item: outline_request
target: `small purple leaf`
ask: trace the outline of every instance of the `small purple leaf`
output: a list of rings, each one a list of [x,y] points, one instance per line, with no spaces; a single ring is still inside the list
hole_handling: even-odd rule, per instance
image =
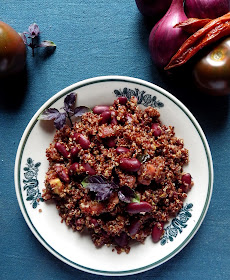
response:
[[[90,111],[90,108],[89,108],[85,106],[78,106],[80,107],[76,107],[74,110],[74,116],[76,117],[80,117],[85,113]]]
[[[135,193],[132,189],[127,186],[122,186],[119,191],[118,194],[119,199],[124,202],[129,203],[131,203],[133,199],[133,197],[134,199],[136,195]]]
[[[29,36],[30,38],[34,38],[38,36],[40,34],[40,30],[38,25],[35,23],[34,23],[30,25],[28,29],[30,36]]]
[[[51,120],[56,119],[59,115],[60,114],[58,110],[54,108],[49,108],[47,109],[40,115],[38,119],[41,120]]]
[[[64,107],[65,111],[69,113],[73,113],[72,108],[75,103],[76,99],[76,97],[75,93],[71,93],[67,95],[64,100]]]
[[[91,184],[87,187],[91,190],[89,191],[92,191],[96,193],[96,199],[100,201],[101,201],[105,200],[109,198],[112,192],[112,191],[111,187],[107,184],[99,184],[93,183],[95,184]]]
[[[55,124],[56,129],[60,130],[65,125],[66,121],[66,114],[64,113],[59,113],[57,117],[56,117],[54,121],[54,126]]]
[[[84,182],[91,183],[96,183],[100,184],[100,183],[102,184],[106,182],[106,181],[103,176],[99,175],[92,175],[94,176],[89,176],[85,178]]]
[[[55,47],[56,49],[56,44],[53,42],[49,40],[45,40],[41,42],[39,46],[40,47]]]
[[[88,189],[96,194],[96,200],[102,201],[108,199],[114,190],[115,190],[119,187],[113,182],[107,181],[103,176],[99,175],[95,175],[93,176],[89,176],[84,179],[81,184]]]

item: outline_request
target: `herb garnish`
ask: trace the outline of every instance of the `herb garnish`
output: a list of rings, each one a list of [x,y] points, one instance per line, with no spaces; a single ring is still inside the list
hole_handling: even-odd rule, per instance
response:
[[[71,117],[72,118],[73,116],[77,117],[81,117],[82,115],[91,110],[87,107],[83,106],[74,107],[76,100],[76,94],[74,93],[70,93],[65,97],[64,102],[64,107],[60,108],[65,110],[63,111],[65,112],[60,112],[58,109],[54,108],[49,108],[44,111],[39,117],[38,119],[41,120],[54,120],[54,125],[56,129],[60,130],[66,124],[66,120],[68,119],[72,128],[73,124]]]
[[[145,163],[150,157],[150,155],[146,154],[138,154],[136,158],[142,163]]]
[[[96,200],[101,201],[108,199],[110,197],[114,190],[115,190],[119,187],[112,181],[107,181],[103,176],[99,175],[95,175],[91,176],[88,176],[81,182],[82,186],[87,188],[91,191],[95,193]]]
[[[47,48],[48,47],[52,47],[54,50],[56,47],[55,43],[49,40],[45,40],[41,42],[40,41],[40,32],[41,34],[39,27],[36,23],[34,23],[29,26],[28,31],[26,31],[21,34],[21,36],[25,44],[32,49],[32,54],[34,57],[34,52],[35,48],[43,47]]]
[[[127,186],[122,186],[121,188],[116,184],[112,181],[109,181],[105,179],[102,175],[94,175],[92,176],[87,176],[81,183],[83,187],[87,188],[91,191],[95,193],[95,196],[96,200],[101,201],[108,199],[115,190],[116,192],[119,188],[118,195],[119,199],[124,202],[127,203],[136,202],[140,202],[140,198],[137,195],[132,189]]]
[[[120,200],[127,203],[136,202],[140,202],[140,199],[134,191],[134,190],[125,185],[121,187],[118,193],[118,196]]]

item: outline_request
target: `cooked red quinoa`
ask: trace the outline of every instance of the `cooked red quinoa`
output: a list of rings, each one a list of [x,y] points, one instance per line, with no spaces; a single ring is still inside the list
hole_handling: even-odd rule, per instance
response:
[[[81,117],[81,121],[75,123],[72,128],[66,125],[62,129],[57,131],[52,142],[46,152],[49,166],[45,181],[45,188],[43,192],[44,201],[53,199],[63,221],[74,230],[81,231],[87,229],[96,247],[104,245],[114,245],[118,253],[124,251],[128,253],[130,249],[129,241],[133,240],[143,243],[147,236],[152,235],[154,241],[159,240],[163,233],[163,226],[170,218],[175,216],[183,206],[183,201],[192,185],[190,174],[183,174],[183,166],[188,163],[188,150],[184,147],[183,140],[176,137],[173,127],[161,124],[159,112],[155,108],[149,107],[142,111],[138,106],[136,98],[132,97],[130,101],[118,98],[110,108],[107,118],[102,114],[96,114],[92,112],[87,112]],[[103,176],[108,181],[116,181],[118,188],[114,189],[107,199],[99,201],[95,199],[95,194],[81,184],[85,177],[95,174]],[[141,202],[137,205],[119,200],[119,190],[124,186],[130,187]],[[124,165],[127,160],[134,160],[134,170],[129,164],[127,169]],[[140,207],[139,211],[132,211],[133,207]],[[140,158],[146,159],[141,162]]]

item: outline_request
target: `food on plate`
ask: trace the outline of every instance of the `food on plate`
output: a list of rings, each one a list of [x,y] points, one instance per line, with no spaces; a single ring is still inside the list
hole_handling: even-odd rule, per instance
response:
[[[195,65],[193,70],[194,78],[195,82],[199,89],[207,93],[214,95],[223,95],[230,94],[230,38],[227,38],[222,41],[214,48],[205,54]]]
[[[193,184],[191,174],[183,171],[184,166],[189,162],[188,151],[184,146],[183,140],[175,136],[174,128],[161,123],[160,114],[156,108],[148,107],[143,110],[137,106],[137,100],[134,96],[129,100],[124,96],[119,96],[111,106],[99,105],[81,115],[80,120],[65,123],[62,128],[56,131],[53,141],[47,149],[46,153],[49,165],[45,180],[45,188],[42,193],[44,201],[53,200],[63,221],[74,230],[81,232],[87,229],[96,248],[106,245],[115,247],[118,253],[124,252],[128,253],[132,242],[138,242],[143,243],[147,237],[151,235],[153,242],[159,242],[164,232],[164,226],[170,218],[175,217],[183,206],[183,202]],[[65,110],[74,112],[79,110],[73,109],[74,101],[73,94],[64,98]]]
[[[21,37],[12,27],[5,23],[1,21],[0,22],[0,77],[1,77],[14,74],[19,72],[23,70],[25,66],[26,52],[26,48],[24,43]]]

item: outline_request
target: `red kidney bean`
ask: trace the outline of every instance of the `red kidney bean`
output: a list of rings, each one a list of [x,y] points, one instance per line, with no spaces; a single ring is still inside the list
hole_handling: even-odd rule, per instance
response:
[[[69,157],[69,153],[66,149],[63,143],[62,145],[60,142],[56,142],[55,145],[55,147],[60,154],[65,158],[68,158]]]
[[[138,159],[134,158],[121,158],[120,161],[119,165],[121,169],[122,169],[128,172],[135,172],[139,170],[141,165],[140,161]]]
[[[79,164],[75,162],[75,163],[72,164],[69,168],[68,172],[70,176],[75,175],[76,174],[78,169],[79,169]]]
[[[129,152],[129,149],[125,147],[120,146],[116,148],[116,151],[118,154],[125,153]]]
[[[88,149],[90,145],[90,142],[84,135],[80,134],[77,141],[76,142],[80,144],[83,149]]]
[[[127,97],[123,96],[122,96],[117,99],[119,102],[119,104],[124,105],[127,103]]]
[[[67,169],[60,166],[57,166],[55,170],[56,171],[59,178],[63,181],[67,183],[71,182],[70,181],[69,177],[67,173]]]
[[[192,178],[190,174],[191,173],[185,173],[187,174],[183,174],[182,177],[182,184],[179,186],[185,194],[186,193],[189,191],[192,181]]]
[[[128,213],[135,214],[142,212],[150,212],[152,210],[152,206],[147,202],[143,201],[142,202],[138,203],[140,202],[136,202],[130,203],[128,204],[126,210]]]
[[[93,113],[100,115],[102,112],[109,111],[110,106],[104,105],[98,105],[93,108]]]
[[[182,176],[182,183],[189,186],[191,185],[192,178],[190,174],[188,173],[184,174]]]
[[[70,181],[68,174],[66,174],[64,170],[60,173],[58,173],[59,178],[63,181],[67,183],[71,182]]]
[[[100,122],[100,124],[102,124],[109,123],[109,122],[111,118],[111,112],[109,111],[105,111],[100,114],[100,115],[102,118]]]
[[[75,160],[77,159],[79,151],[80,151],[79,147],[75,146],[77,147],[73,147],[70,152],[71,156],[72,159]]]
[[[157,137],[161,136],[162,132],[162,131],[158,123],[153,123],[151,126],[152,131],[153,129],[153,134],[156,138]]]
[[[118,246],[123,247],[127,246],[129,241],[128,238],[127,234],[124,232],[123,232],[119,235],[121,236],[115,236],[114,239],[115,242]]]
[[[162,222],[158,222],[160,223],[155,224],[152,230],[152,239],[154,243],[156,243],[160,240],[164,230],[164,223]]]
[[[79,133],[74,133],[73,138],[73,140],[77,142],[79,137],[81,134]]]
[[[128,229],[129,232],[131,236],[137,234],[141,225],[141,224],[140,220],[136,220],[134,221],[133,221]]]
[[[89,139],[88,139],[82,134],[78,133],[74,133],[73,139],[74,139],[76,143],[80,144],[83,149],[88,149],[90,145],[90,143]]]
[[[116,146],[115,138],[113,137],[109,137],[111,138],[106,139],[106,145],[111,148]]]
[[[96,171],[87,163],[82,163],[82,165],[85,169],[85,170],[88,175],[92,175],[91,176],[96,174]]]

